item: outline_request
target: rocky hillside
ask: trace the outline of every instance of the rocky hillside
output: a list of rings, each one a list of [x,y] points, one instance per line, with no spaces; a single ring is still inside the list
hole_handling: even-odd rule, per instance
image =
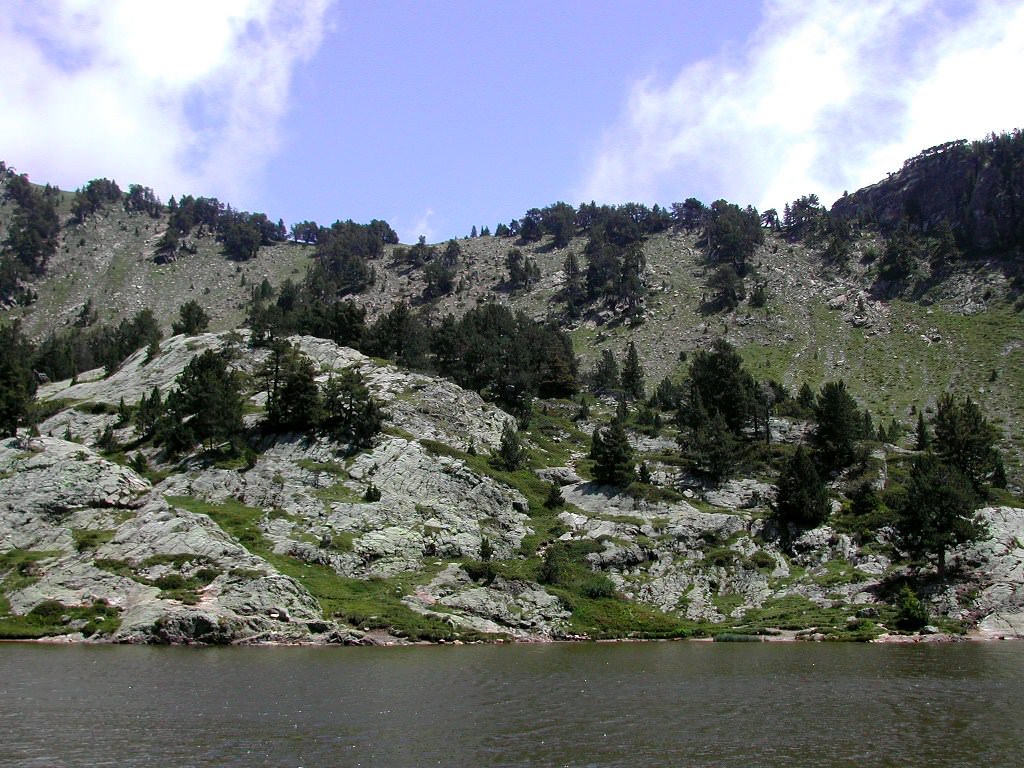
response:
[[[795,392],[805,381],[816,391],[824,382],[842,377],[858,400],[881,422],[912,428],[919,408],[928,412],[945,389],[975,398],[999,428],[1012,486],[1024,487],[1024,357],[1024,315],[1015,303],[1021,294],[1020,261],[1012,252],[991,251],[940,270],[923,265],[905,290],[879,294],[879,259],[885,248],[885,235],[872,224],[856,230],[846,259],[839,264],[825,257],[826,243],[768,229],[751,260],[752,271],[745,280],[747,299],[728,311],[706,311],[713,276],[700,231],[670,230],[644,239],[646,297],[639,312],[627,319],[617,306],[594,305],[578,319],[568,319],[559,296],[564,284],[563,263],[571,252],[585,265],[583,236],[557,249],[549,236],[529,245],[512,238],[487,236],[461,240],[452,294],[425,301],[425,270],[395,261],[396,246],[388,245],[370,264],[377,278],[365,292],[350,297],[374,320],[400,300],[436,319],[450,312],[459,315],[485,301],[496,301],[569,328],[585,373],[606,349],[621,359],[629,342],[634,340],[651,387],[664,376],[678,379],[686,369],[680,358],[723,337],[738,348],[757,379],[774,379]],[[38,341],[52,330],[71,327],[90,300],[100,322],[126,319],[144,307],[152,310],[166,333],[184,302],[195,299],[211,317],[211,330],[230,330],[243,324],[253,289],[264,280],[276,288],[289,279],[301,283],[312,260],[313,246],[291,242],[260,248],[253,260],[228,261],[212,234],[198,231],[190,242],[195,253],[183,253],[170,263],[157,263],[157,245],[169,225],[167,214],[126,213],[119,205],[103,206],[78,225],[70,221],[71,195],[64,194],[60,208],[66,224],[44,275],[31,282],[37,301],[5,312]],[[889,180],[844,198],[833,208],[844,216],[874,217],[883,228],[915,198],[929,227],[952,203],[936,192],[926,200],[923,190],[952,188],[947,177],[964,170],[949,158],[961,150],[954,149],[911,162]],[[505,256],[515,246],[536,263],[539,275],[529,289],[510,290]],[[963,194],[980,202],[972,210],[988,210],[994,162],[965,175]],[[758,307],[749,301],[757,284],[763,288],[764,304]],[[0,227],[10,216],[13,203],[0,206]]]
[[[807,532],[783,550],[766,514],[774,488],[753,478],[710,487],[696,483],[671,461],[672,441],[633,433],[630,438],[662,487],[685,490],[639,498],[588,482],[587,437],[593,423],[572,421],[565,402],[551,400],[524,433],[530,467],[509,473],[488,460],[511,417],[447,381],[395,369],[323,340],[300,336],[292,339],[315,363],[322,379],[349,368],[359,369],[388,414],[385,429],[365,451],[298,434],[266,438],[248,462],[200,452],[169,463],[118,415],[120,401],[135,402],[157,385],[167,392],[190,359],[209,349],[230,351],[234,369],[251,377],[247,422],[257,430],[266,396],[254,376],[268,352],[248,347],[246,334],[222,333],[168,339],[154,356],[141,350],[107,378],[99,371],[42,387],[38,395],[51,412],[39,432],[0,442],[0,629],[6,637],[61,636],[102,641],[197,643],[466,641],[485,638],[669,637],[696,634],[871,638],[898,631],[894,595],[910,574],[884,532],[864,540],[825,526]],[[956,580],[921,584],[936,633],[972,628],[992,636],[1024,633],[1024,509],[984,508],[991,536],[954,554],[960,568]],[[772,429],[781,443],[800,434],[801,423],[777,418]],[[903,452],[889,445],[875,456],[878,479]],[[552,485],[559,487],[564,504],[545,505]]]
[[[81,196],[49,192],[48,256],[15,265],[9,244],[0,277],[18,287],[0,317],[0,327],[15,320],[37,343],[55,331],[103,337],[104,326],[150,309],[166,337],[117,364],[39,386],[33,428],[0,442],[0,637],[63,637],[123,642],[400,642],[714,635],[872,639],[919,631],[1012,636],[1024,633],[1024,504],[1024,309],[1020,251],[1020,135],[1002,142],[945,145],[925,153],[879,184],[843,197],[829,212],[814,203],[786,224],[732,206],[737,217],[753,218],[756,237],[730,277],[706,225],[726,207],[701,207],[704,225],[668,218],[622,248],[640,267],[628,298],[604,292],[569,311],[566,264],[572,256],[583,268],[600,249],[584,235],[585,224],[528,238],[481,235],[438,247],[432,260],[418,261],[394,242],[331,267],[372,274],[366,289],[346,297],[367,314],[356,347],[400,301],[429,329],[493,301],[569,332],[586,386],[595,365],[609,355],[622,363],[634,345],[649,394],[667,389],[672,404],[635,402],[623,420],[639,482],[622,489],[597,484],[592,437],[618,410],[607,389],[592,383],[585,397],[536,399],[517,428],[524,455],[514,469],[497,456],[517,419],[458,385],[311,335],[290,337],[321,383],[357,370],[385,414],[383,431],[358,447],[311,428],[291,434],[271,427],[266,338],[243,327],[255,293],[265,293],[273,311],[283,286],[305,284],[310,266],[324,266],[313,245],[276,241],[230,261],[209,225],[175,236],[172,210],[153,201],[144,210],[101,200],[84,212]],[[1008,487],[991,491],[981,512],[987,534],[949,553],[950,571],[942,576],[902,550],[891,519],[915,465],[917,419],[933,420],[944,392],[976,402],[992,424]],[[737,435],[737,459],[720,482],[698,474],[680,392],[695,358],[724,339],[762,390],[787,393],[762,426]],[[788,396],[842,379],[871,428],[859,441],[857,461],[830,473],[825,523],[806,531],[783,528],[773,510],[781,468],[809,438],[813,408]],[[131,413],[156,387],[166,397],[190,362],[210,349],[221,353],[244,388],[244,450],[221,451],[214,440],[173,455]],[[193,300],[209,315],[209,334],[169,336],[180,307]],[[0,194],[0,236],[17,229],[18,204]],[[530,279],[513,288],[508,257],[514,247],[531,266]],[[440,253],[455,250],[445,288],[437,288]],[[865,488],[877,493],[875,508],[857,507]]]

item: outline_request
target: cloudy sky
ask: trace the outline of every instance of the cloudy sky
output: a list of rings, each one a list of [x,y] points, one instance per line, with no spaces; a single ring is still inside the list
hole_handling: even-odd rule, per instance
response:
[[[0,23],[0,158],[37,181],[72,189],[97,176],[152,186],[163,199],[184,193],[206,195],[286,221],[387,218],[407,243],[423,233],[431,241],[468,234],[471,226],[491,226],[555,201],[671,203],[692,196],[781,209],[785,202],[812,191],[826,201],[878,180],[920,150],[944,141],[1024,127],[1024,5],[1018,0],[834,0],[590,2],[441,0],[353,2],[339,0],[193,0],[4,0]]]

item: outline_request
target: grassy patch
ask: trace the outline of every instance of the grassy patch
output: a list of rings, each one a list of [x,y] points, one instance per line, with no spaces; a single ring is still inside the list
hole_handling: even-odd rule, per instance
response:
[[[160,589],[159,599],[175,599],[187,604],[196,604],[199,600],[199,591],[223,573],[204,556],[191,553],[156,554],[135,565],[127,561],[110,558],[97,559],[94,563],[96,567],[122,577]],[[167,564],[178,570],[189,564],[202,566],[187,575],[173,570],[154,579],[143,577],[139,571]]]
[[[347,503],[365,503],[364,494],[351,488],[339,482],[332,485],[326,488],[317,489],[313,492],[316,497],[328,504],[332,502]]]
[[[73,528],[71,532],[76,551],[81,552],[97,549],[98,548],[113,538],[115,531],[104,529],[91,529]]]
[[[822,607],[801,596],[791,595],[786,597],[770,601],[760,608],[748,610],[742,618],[730,623],[727,630],[761,633],[774,629],[815,632],[831,640],[856,641],[866,641],[878,636],[884,630],[874,620],[862,619],[850,620],[850,612],[847,607],[831,608]],[[879,606],[883,619],[893,614],[892,610]]]
[[[108,605],[105,601],[97,600],[90,605],[78,606],[69,606],[53,600],[47,600],[37,605],[26,615],[16,615],[12,614],[0,615],[0,639],[31,639],[80,632],[87,637],[100,633],[109,634],[115,632],[120,623],[118,610]]]
[[[36,564],[43,560],[61,555],[60,551],[15,549],[0,553],[0,573],[3,577],[0,581],[0,588],[4,593],[16,591],[35,583],[39,578]]]
[[[96,401],[78,402],[74,407],[77,411],[91,415],[105,415],[116,414],[119,408],[114,404]]]
[[[672,504],[684,500],[685,496],[671,488],[638,482],[632,482],[627,489],[628,494],[634,498],[641,499],[653,504]]]
[[[305,470],[317,473],[326,473],[336,477],[349,477],[345,468],[341,463],[333,461],[323,462],[317,462],[307,458],[303,458],[296,462],[296,465]]]
[[[844,561],[838,560],[830,560],[823,565],[822,572],[812,576],[813,581],[820,586],[825,587],[842,585],[855,583],[867,580],[869,577]]]
[[[573,609],[569,627],[575,632],[586,634],[594,639],[603,639],[625,637],[644,639],[684,638],[701,633],[698,627],[694,624],[641,603],[612,598],[591,599],[572,594],[563,594],[559,596]],[[552,589],[557,595],[560,591]]]
[[[742,596],[737,594],[726,594],[718,593],[713,598],[713,603],[718,611],[723,615],[728,616],[735,610],[743,605],[744,601]]]

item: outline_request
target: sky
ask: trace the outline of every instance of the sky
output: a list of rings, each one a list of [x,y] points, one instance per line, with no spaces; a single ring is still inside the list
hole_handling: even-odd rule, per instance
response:
[[[905,159],[941,142],[1024,127],[1024,4],[1017,0],[763,0],[673,1],[445,0],[178,0],[172,4],[134,0],[0,0],[0,158],[35,181],[74,189],[99,176],[152,187],[159,196],[204,195],[287,222],[386,219],[405,242],[459,237],[557,201],[669,205],[693,196],[709,203],[720,198],[764,210],[813,192],[826,203],[895,172]]]

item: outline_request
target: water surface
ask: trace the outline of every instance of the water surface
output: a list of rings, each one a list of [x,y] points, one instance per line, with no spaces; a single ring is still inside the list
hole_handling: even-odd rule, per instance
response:
[[[0,765],[11,766],[446,766],[1020,766],[1024,758],[1024,643],[891,646],[824,644],[647,643],[385,648],[190,648],[5,645],[0,647]]]

